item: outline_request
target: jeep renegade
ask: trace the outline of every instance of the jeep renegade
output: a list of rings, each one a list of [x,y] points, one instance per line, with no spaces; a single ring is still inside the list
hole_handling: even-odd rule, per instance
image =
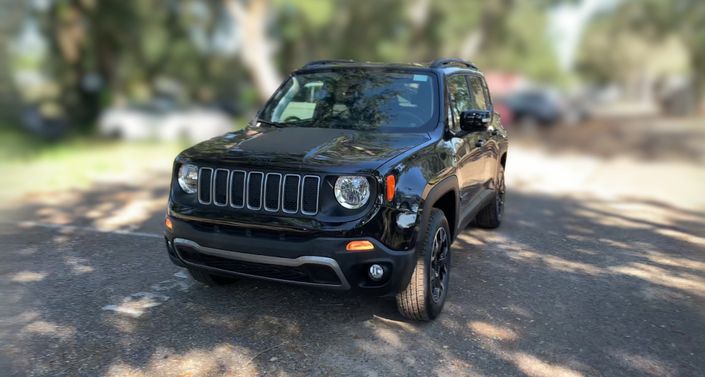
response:
[[[470,222],[484,228],[497,228],[502,220],[505,193],[504,172],[508,142],[507,134],[496,114],[482,73],[470,62],[454,59],[441,59],[429,64],[382,64],[335,60],[312,62],[292,73],[265,104],[247,128],[205,141],[180,153],[175,159],[167,213],[165,237],[169,257],[175,264],[187,268],[194,280],[211,285],[227,283],[238,276],[377,295],[394,295],[400,313],[410,319],[431,320],[440,313],[448,293],[451,262],[450,244]]]

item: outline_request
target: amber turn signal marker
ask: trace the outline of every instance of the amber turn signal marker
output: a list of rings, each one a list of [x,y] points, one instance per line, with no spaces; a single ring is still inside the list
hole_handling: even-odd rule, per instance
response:
[[[167,217],[165,220],[165,225],[168,230],[172,231],[173,229],[173,224],[170,218]]]
[[[386,200],[391,202],[394,198],[395,192],[395,184],[396,184],[394,175],[390,175],[386,176]]]
[[[365,251],[374,249],[374,245],[369,241],[364,240],[360,240],[358,241],[353,241],[349,242],[346,246],[346,250],[349,251]]]

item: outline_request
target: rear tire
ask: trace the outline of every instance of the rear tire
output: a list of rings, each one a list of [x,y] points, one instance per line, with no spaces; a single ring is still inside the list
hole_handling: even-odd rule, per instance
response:
[[[211,274],[202,270],[194,269],[189,268],[188,271],[192,278],[197,281],[201,283],[209,286],[213,286],[224,285],[232,283],[239,279],[232,277],[225,277]]]
[[[396,295],[397,307],[401,315],[409,319],[427,321],[436,318],[440,313],[444,305],[448,289],[450,262],[450,248],[451,238],[448,223],[442,211],[438,209],[433,208],[418,245],[416,266],[407,287],[401,292]]]
[[[479,227],[489,229],[494,229],[500,226],[501,224],[504,212],[505,192],[506,188],[504,178],[504,167],[500,164],[498,168],[497,179],[497,183],[494,195],[493,200],[482,209],[476,216],[476,222]]]

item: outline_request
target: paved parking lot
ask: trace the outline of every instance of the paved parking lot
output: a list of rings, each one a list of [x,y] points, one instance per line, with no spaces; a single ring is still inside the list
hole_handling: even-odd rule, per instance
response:
[[[705,178],[704,130],[688,125],[664,129],[626,124],[596,125],[590,129],[564,130],[513,144],[508,161],[509,191],[506,221],[497,232],[468,228],[454,244],[451,286],[444,314],[432,323],[407,322],[398,315],[392,299],[358,297],[256,281],[242,281],[226,287],[209,288],[198,285],[167,259],[160,233],[168,178],[164,173],[134,185],[97,184],[90,190],[40,195],[7,206],[0,225],[0,369],[3,375],[76,376],[331,375],[376,375],[697,376],[705,369]],[[605,137],[581,143],[581,132]],[[621,144],[605,146],[621,132]]]

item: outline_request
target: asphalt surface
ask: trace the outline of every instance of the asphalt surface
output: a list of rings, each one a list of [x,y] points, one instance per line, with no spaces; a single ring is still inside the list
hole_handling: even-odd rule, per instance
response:
[[[165,200],[165,176],[151,179],[149,186],[98,185],[90,191],[51,195],[51,199],[15,203],[0,225],[0,376],[79,376],[332,375],[653,376],[699,376],[705,371],[705,206],[700,200],[686,201],[674,188],[652,178],[683,170],[688,172],[687,191],[702,188],[702,164],[665,156],[653,164],[633,155],[617,161],[578,148],[559,151],[515,144],[508,160],[509,190],[505,223],[496,232],[468,228],[453,245],[451,285],[444,313],[432,323],[409,322],[398,316],[392,299],[351,296],[272,283],[244,280],[225,287],[209,288],[197,284],[167,259],[160,233]],[[556,174],[563,174],[570,184],[546,189]],[[644,177],[627,174],[644,170]]]

